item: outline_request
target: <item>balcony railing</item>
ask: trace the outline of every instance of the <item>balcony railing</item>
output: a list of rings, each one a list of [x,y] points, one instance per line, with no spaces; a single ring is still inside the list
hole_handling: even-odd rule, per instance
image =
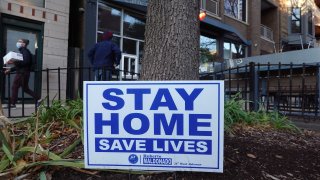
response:
[[[266,26],[261,24],[260,30],[261,34],[261,37],[267,40],[274,42],[273,35],[273,30],[270,28]]]
[[[219,13],[219,1],[215,0],[201,0],[200,3],[201,1],[200,7],[201,9],[206,11],[208,15],[219,17],[220,16]]]

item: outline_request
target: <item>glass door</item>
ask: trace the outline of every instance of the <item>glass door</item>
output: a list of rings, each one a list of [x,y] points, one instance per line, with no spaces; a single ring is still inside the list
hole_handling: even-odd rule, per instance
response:
[[[36,63],[33,67],[34,68],[30,74],[29,84],[29,88],[34,91],[40,96],[41,90],[41,71],[42,63],[42,42],[43,26],[40,22],[32,23],[28,20],[11,18],[9,17],[4,17],[1,19],[3,25],[1,31],[1,50],[2,48],[1,55],[2,57],[10,51],[19,52],[16,46],[16,42],[20,39],[29,39],[29,44],[27,47],[30,51]],[[11,95],[11,88],[15,75],[14,73],[9,76],[5,76],[2,80],[2,87],[0,90],[4,101],[8,100],[9,94],[9,90]],[[31,99],[31,96],[27,95],[25,92],[23,97],[22,91],[20,87],[18,98],[18,104],[22,97],[26,100]],[[10,68],[14,65],[4,65],[1,62],[1,66],[5,66],[5,68]]]
[[[129,79],[134,78],[132,79],[137,79],[138,77],[137,72],[138,74],[138,60],[137,56],[128,54],[122,54],[122,58],[120,64],[121,70],[122,70],[120,79]]]

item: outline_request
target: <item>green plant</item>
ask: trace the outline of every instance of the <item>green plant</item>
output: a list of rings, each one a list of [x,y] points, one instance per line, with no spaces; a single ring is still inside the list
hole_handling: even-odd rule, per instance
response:
[[[82,114],[82,99],[78,99],[63,103],[60,101],[52,101],[51,106],[47,107],[42,103],[36,113],[26,121],[21,122],[14,125],[10,125],[5,129],[8,129],[8,134],[3,134],[4,131],[0,131],[1,146],[0,153],[0,179],[6,176],[12,177],[22,173],[25,170],[30,170],[30,168],[35,168],[38,172],[42,166],[55,165],[59,165],[67,167],[79,168],[83,168],[83,160],[67,160],[63,159],[73,152],[82,141],[83,135],[81,118]],[[63,133],[72,133],[73,138],[70,144],[66,144],[62,152],[55,153],[49,149],[49,144],[54,141],[57,141]],[[44,174],[45,172],[41,170],[40,176]],[[68,137],[68,134],[63,136]],[[19,133],[14,132],[18,130]]]
[[[244,107],[245,103],[247,103],[246,101],[240,98],[240,93],[238,93],[231,99],[225,102],[225,114],[224,112],[225,117],[225,130],[228,132],[232,131],[232,127],[236,124],[238,123],[242,123],[248,125],[267,125],[272,127],[276,129],[292,131],[293,132],[299,132],[300,130],[286,117],[282,115],[277,111],[273,111],[269,112],[261,108],[256,112],[245,111],[243,107]],[[262,105],[259,106],[262,107]]]
[[[275,127],[277,129],[282,129],[291,131],[300,132],[300,129],[296,126],[286,117],[275,111],[272,112],[268,114],[270,114],[270,122],[274,128]]]
[[[252,122],[252,118],[250,117],[249,113],[244,110],[243,107],[246,102],[245,100],[240,99],[240,94],[238,93],[232,98],[225,103],[224,113],[225,127],[226,131],[230,131],[232,126],[237,123],[246,122],[246,123],[250,123]]]

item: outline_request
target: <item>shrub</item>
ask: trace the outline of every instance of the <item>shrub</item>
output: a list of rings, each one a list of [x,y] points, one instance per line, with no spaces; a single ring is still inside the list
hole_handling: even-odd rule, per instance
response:
[[[300,131],[288,118],[283,115],[281,115],[278,111],[274,111],[268,112],[262,109],[258,109],[260,110],[256,112],[251,112],[244,110],[244,104],[247,102],[244,100],[239,98],[240,94],[238,93],[236,96],[229,100],[225,102],[225,114],[224,112],[225,118],[224,117],[225,123],[225,130],[228,132],[232,131],[232,127],[236,124],[241,123],[248,125],[265,125],[270,126],[276,129],[283,130],[285,130],[293,132],[298,132]]]

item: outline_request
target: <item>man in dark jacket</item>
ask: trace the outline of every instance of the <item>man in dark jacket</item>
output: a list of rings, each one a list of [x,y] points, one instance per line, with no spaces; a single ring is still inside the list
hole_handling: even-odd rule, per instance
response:
[[[19,39],[16,45],[19,51],[22,55],[23,57],[23,61],[17,61],[9,62],[15,65],[14,66],[14,67],[5,71],[5,74],[16,71],[16,74],[13,82],[12,89],[12,96],[10,100],[11,108],[15,108],[18,95],[18,91],[21,86],[23,90],[23,92],[25,92],[31,96],[36,100],[40,98],[29,88],[28,84],[29,82],[30,72],[32,64],[32,55],[27,47],[29,43],[29,40],[25,39]]]
[[[103,80],[111,80],[112,75],[112,71],[114,68],[114,64],[119,65],[121,57],[121,52],[118,46],[111,41],[113,34],[110,32],[105,32],[102,37],[102,41],[98,43],[89,51],[88,56],[91,63],[94,67],[95,73],[95,79],[96,81]]]

